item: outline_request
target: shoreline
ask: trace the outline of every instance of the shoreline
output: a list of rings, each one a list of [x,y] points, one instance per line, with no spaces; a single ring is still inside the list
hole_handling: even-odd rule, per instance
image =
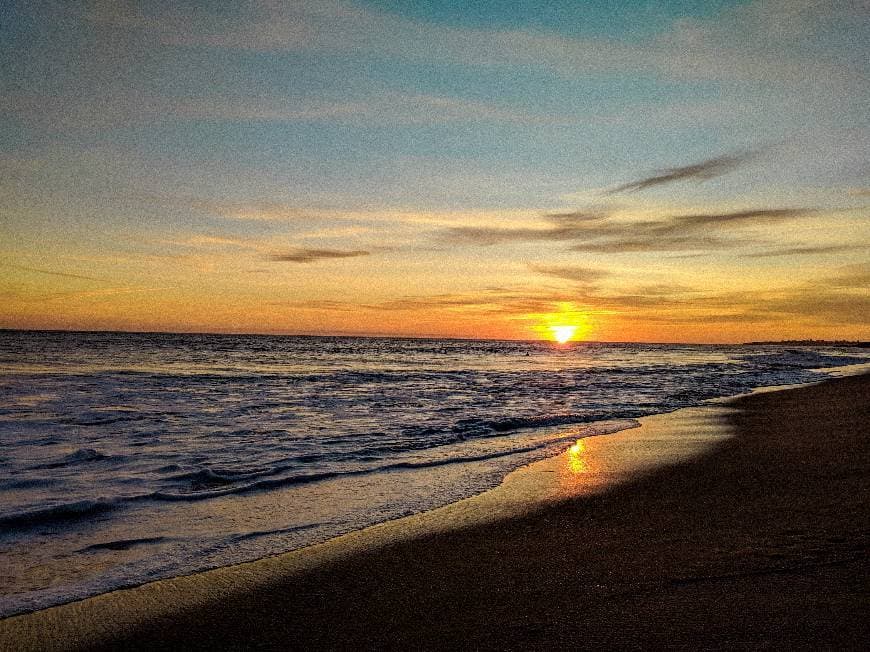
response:
[[[850,381],[848,376],[805,385],[793,386],[716,400],[722,402],[639,419],[643,426],[600,437],[587,437],[564,454],[536,462],[511,472],[498,487],[444,507],[373,526],[311,546],[261,560],[165,580],[105,594],[0,621],[0,643],[15,642],[14,649],[69,649],[78,646],[95,647],[114,641],[139,641],[144,632],[157,633],[157,623],[171,623],[194,612],[216,613],[224,602],[243,602],[273,589],[276,583],[316,577],[361,559],[372,560],[395,548],[418,547],[433,539],[447,545],[450,538],[469,533],[509,528],[562,505],[593,504],[649,483],[651,477],[663,477],[715,458],[723,450],[734,446],[729,434],[740,417],[734,406],[754,397],[805,391]],[[664,442],[671,446],[663,466],[660,448]],[[858,380],[866,386],[870,377],[865,374]]]
[[[518,517],[548,503],[601,493],[634,479],[640,474],[680,463],[704,453],[729,436],[728,428],[721,423],[730,408],[711,403],[637,418],[637,425],[613,432],[584,436],[575,446],[582,445],[582,469],[577,468],[578,456],[571,454],[572,445],[556,455],[531,462],[508,472],[498,485],[481,492],[435,508],[374,524],[309,545],[257,559],[121,588],[44,608],[0,618],[0,644],[3,640],[4,626],[18,619],[35,621],[26,625],[28,629],[41,628],[41,614],[66,618],[61,612],[81,605],[85,610],[113,596],[133,599],[129,605],[113,604],[104,616],[126,629],[137,622],[153,618],[156,604],[152,602],[142,613],[141,604],[151,602],[150,596],[135,593],[150,593],[150,586],[159,592],[182,593],[181,601],[197,601],[193,594],[213,580],[218,585],[237,587],[241,585],[253,590],[273,573],[288,574],[303,573],[356,554],[369,552],[397,543]],[[698,436],[699,426],[704,433]]]

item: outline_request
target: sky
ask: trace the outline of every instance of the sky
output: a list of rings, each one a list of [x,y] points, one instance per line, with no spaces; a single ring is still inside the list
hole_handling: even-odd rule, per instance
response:
[[[249,0],[237,2],[51,2],[6,0],[0,11],[0,328],[266,333],[536,339],[570,332],[580,341],[727,342],[790,339],[870,339],[870,2],[863,0],[496,2],[365,0]]]

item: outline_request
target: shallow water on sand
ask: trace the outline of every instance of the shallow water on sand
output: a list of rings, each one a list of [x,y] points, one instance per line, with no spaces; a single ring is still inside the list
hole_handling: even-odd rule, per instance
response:
[[[809,382],[824,377],[815,368],[864,362],[869,358],[859,349],[610,344],[576,344],[563,347],[542,343],[249,336],[0,332],[0,587],[0,615],[7,615],[121,587],[283,552],[379,522],[449,503],[496,485],[512,469],[562,450],[578,438],[630,428],[638,417],[668,411],[764,386]]]

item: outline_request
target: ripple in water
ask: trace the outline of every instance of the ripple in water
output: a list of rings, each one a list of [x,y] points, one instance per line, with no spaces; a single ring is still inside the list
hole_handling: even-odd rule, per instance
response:
[[[814,369],[868,361],[860,351],[822,348],[585,344],[560,349],[543,343],[292,337],[0,332],[0,470],[0,556],[4,569],[4,595],[0,597],[0,617],[117,588],[290,550],[379,522],[443,505],[496,485],[510,470],[561,450],[578,438],[633,427],[635,419],[764,386],[809,382],[824,377]]]

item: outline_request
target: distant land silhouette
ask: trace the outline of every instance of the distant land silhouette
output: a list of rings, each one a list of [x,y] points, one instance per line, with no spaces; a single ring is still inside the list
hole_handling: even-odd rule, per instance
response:
[[[824,340],[816,340],[808,339],[806,340],[761,341],[748,342],[745,344],[750,346],[761,345],[800,346],[834,346],[845,347],[870,348],[870,342],[866,341]]]

